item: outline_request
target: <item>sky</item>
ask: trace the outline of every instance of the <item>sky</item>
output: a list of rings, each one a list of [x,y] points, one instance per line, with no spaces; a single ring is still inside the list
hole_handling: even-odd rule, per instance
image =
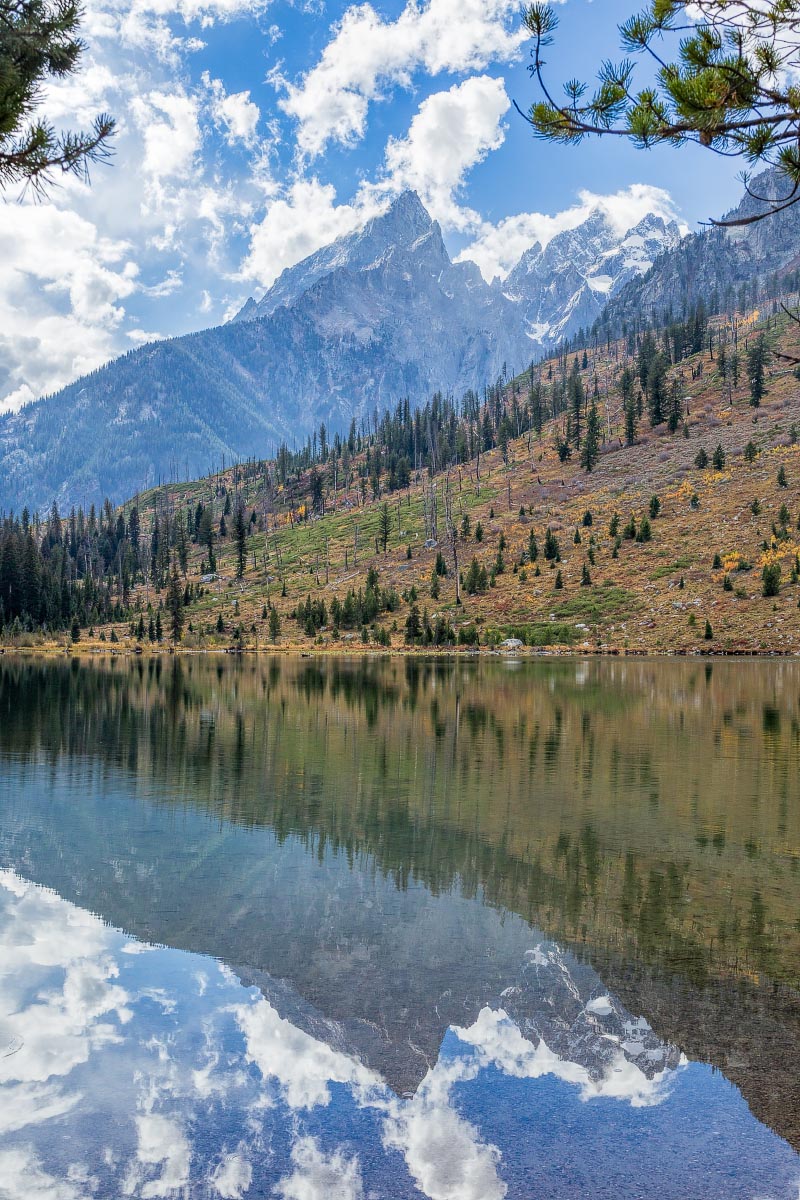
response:
[[[475,259],[487,280],[507,272],[528,246],[578,222],[600,205],[623,231],[649,211],[677,217],[687,228],[732,206],[740,192],[738,165],[694,146],[641,152],[618,138],[561,147],[538,141],[512,104],[525,108],[539,95],[527,69],[531,54],[515,0],[374,0],[370,3],[305,0],[87,0],[83,28],[86,48],[78,74],[45,89],[42,110],[58,127],[84,129],[98,112],[112,112],[120,125],[111,165],[94,167],[90,185],[71,179],[59,182],[43,200],[11,194],[0,200],[0,409],[16,408],[149,341],[219,324],[230,318],[250,295],[261,296],[282,270],[382,210],[398,192],[412,186],[440,224],[451,255]],[[573,75],[591,79],[601,59],[619,57],[618,23],[636,7],[635,0],[561,0],[559,32],[548,54],[548,72],[555,88]]]

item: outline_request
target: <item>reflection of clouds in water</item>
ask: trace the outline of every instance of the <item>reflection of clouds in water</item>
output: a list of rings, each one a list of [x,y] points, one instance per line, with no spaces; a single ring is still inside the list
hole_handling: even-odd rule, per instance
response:
[[[611,1100],[623,1138],[660,1113],[682,1073],[644,1021],[633,1019],[592,975],[555,947],[539,946],[528,955],[529,972],[503,994],[509,1012],[483,1008],[470,1026],[451,1029],[436,1061],[412,1098],[401,1099],[345,1045],[342,1029],[331,1022],[323,1040],[285,1018],[256,989],[245,989],[229,969],[181,952],[149,947],[149,952],[58,897],[5,871],[0,876],[0,1086],[0,1200],[94,1200],[101,1196],[164,1200],[192,1195],[243,1200],[254,1192],[284,1200],[404,1200],[420,1193],[430,1200],[494,1200],[523,1195],[512,1182],[521,1147],[513,1138],[538,1136],[525,1121],[525,1105],[535,1109],[547,1087],[521,1092],[522,1103],[492,1130],[490,1115],[506,1089],[548,1078],[568,1088],[571,1119],[597,1099]],[[602,1150],[606,1117],[587,1128],[588,1143],[566,1149],[564,1165]],[[646,1191],[649,1181],[631,1159],[630,1182]],[[709,1156],[705,1144],[692,1148],[701,1165]],[[728,1162],[738,1142],[727,1139]],[[314,1029],[326,1029],[316,1013]]]
[[[10,1082],[44,1082],[55,1076],[67,1076],[77,1065],[86,1061],[92,1051],[119,1039],[119,1025],[131,1017],[126,991],[114,982],[119,970],[108,950],[115,935],[96,918],[61,900],[58,896],[23,881],[11,871],[0,871],[0,942],[4,946],[0,972],[0,1049],[19,1044],[14,1053],[0,1054],[0,1085]]]
[[[2,1106],[0,1106],[0,1135],[12,1133],[33,1124],[38,1124],[68,1114],[82,1098],[80,1092],[66,1093],[59,1084],[25,1083],[10,1083],[2,1086]]]
[[[401,1155],[418,1189],[432,1200],[501,1200],[508,1190],[500,1177],[501,1155],[454,1106],[453,1086],[471,1081],[489,1064],[520,1079],[551,1073],[580,1087],[582,1095],[613,1094],[637,1104],[658,1088],[658,1080],[648,1081],[633,1064],[598,1083],[583,1069],[526,1040],[506,1014],[485,1009],[471,1028],[457,1030],[456,1048],[434,1065],[412,1099],[399,1100],[376,1073],[351,1055],[296,1027],[255,991],[244,1004],[238,978],[224,965],[210,975],[188,959],[185,986],[205,1011],[196,1015],[190,1057],[176,1041],[181,1024],[180,994],[162,986],[156,969],[127,990],[119,981],[120,969],[133,970],[144,948],[106,927],[98,919],[7,871],[0,875],[2,939],[9,949],[0,976],[0,1025],[4,1045],[19,1047],[0,1063],[0,1080],[7,1082],[0,1128],[10,1132],[74,1114],[84,1098],[78,1089],[66,1094],[52,1077],[69,1075],[93,1054],[121,1044],[121,1026],[135,1020],[124,1050],[131,1057],[129,1114],[135,1141],[130,1153],[115,1147],[107,1152],[107,1164],[121,1171],[120,1194],[156,1200],[180,1194],[201,1171],[208,1191],[226,1200],[240,1200],[252,1186],[254,1155],[265,1148],[256,1114],[287,1108],[296,1126],[288,1165],[276,1187],[285,1200],[314,1200],[334,1194],[344,1200],[358,1200],[365,1193],[358,1158],[338,1150],[326,1150],[297,1120],[331,1105],[333,1087],[345,1088],[355,1109],[373,1112],[382,1149]],[[224,1145],[197,1165],[188,1127],[216,1104],[242,1110],[238,1144]],[[79,1194],[73,1181],[53,1179],[31,1158],[29,1175],[44,1196],[67,1200]],[[19,1147],[5,1161],[6,1195],[29,1196],[20,1181],[27,1155]],[[233,1019],[243,1041],[223,1049],[220,1020]],[[263,1082],[278,1084],[277,1094],[254,1081],[247,1064],[256,1066]]]
[[[253,1179],[253,1169],[248,1157],[246,1144],[242,1141],[235,1152],[224,1152],[209,1176],[209,1183],[223,1200],[239,1200],[250,1187]]]
[[[338,1150],[326,1155],[312,1136],[298,1138],[291,1151],[292,1172],[278,1183],[274,1192],[284,1200],[362,1200],[364,1192],[357,1156],[348,1157]]]
[[[578,1087],[583,1101],[604,1097],[627,1102],[633,1107],[644,1107],[660,1104],[668,1097],[670,1084],[675,1080],[675,1071],[668,1068],[648,1078],[636,1064],[628,1059],[622,1047],[614,1054],[601,1077],[596,1079],[584,1065],[556,1056],[541,1039],[537,1045],[523,1037],[519,1029],[503,1010],[484,1008],[471,1028],[454,1030],[461,1043],[474,1048],[478,1065],[482,1068],[492,1065],[505,1074],[518,1078],[537,1079],[547,1074]],[[610,1035],[600,1034],[607,1039]]]
[[[91,1193],[87,1191],[85,1185],[92,1182],[84,1176],[75,1180],[56,1178],[44,1170],[33,1148],[25,1146],[0,1151],[0,1200],[68,1200],[85,1200]]]
[[[413,1099],[407,1103],[394,1102],[384,1125],[384,1146],[401,1152],[418,1187],[431,1200],[502,1200],[508,1189],[498,1176],[499,1150],[482,1142],[478,1130],[454,1110],[450,1094],[453,1083],[476,1076],[477,1066],[458,1062],[445,1064],[437,1063],[423,1081]]]
[[[137,1163],[131,1165],[123,1190],[125,1195],[139,1195],[144,1200],[171,1196],[188,1186],[190,1177],[191,1151],[189,1143],[179,1123],[174,1119],[152,1112],[139,1115],[135,1118],[138,1138]],[[143,1183],[137,1168],[140,1163],[144,1167],[161,1167],[160,1176]]]
[[[245,1039],[248,1059],[256,1064],[264,1078],[277,1080],[284,1090],[286,1102],[292,1109],[305,1109],[328,1104],[330,1100],[329,1085],[333,1083],[347,1084],[363,1093],[372,1088],[385,1089],[380,1077],[353,1057],[337,1050],[299,1029],[281,1017],[265,999],[259,998],[250,1004],[238,1006],[235,1010],[236,1017]]]

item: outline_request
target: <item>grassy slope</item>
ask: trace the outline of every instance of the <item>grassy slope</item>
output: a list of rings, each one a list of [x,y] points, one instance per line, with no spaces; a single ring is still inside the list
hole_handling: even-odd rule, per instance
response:
[[[416,586],[420,605],[459,623],[478,622],[483,636],[529,625],[534,640],[543,644],[653,652],[800,650],[800,586],[788,583],[791,565],[800,547],[800,444],[791,444],[791,426],[800,427],[800,386],[789,366],[772,359],[766,397],[758,411],[749,406],[744,378],[731,406],[723,398],[708,352],[680,365],[687,379],[703,358],[703,377],[689,383],[689,435],[650,430],[644,417],[636,446],[621,446],[619,403],[612,395],[611,436],[594,471],[587,476],[576,460],[562,465],[553,448],[553,429],[546,426],[541,440],[522,438],[511,443],[509,470],[497,450],[481,458],[479,484],[473,463],[451,473],[456,522],[466,513],[485,528],[484,542],[460,541],[459,558],[464,572],[474,554],[489,569],[495,560],[501,533],[507,538],[506,571],[484,595],[463,596],[463,607],[456,609],[452,565],[438,601],[430,597],[430,577],[437,551],[424,549],[423,480],[388,498],[393,518],[388,554],[375,552],[380,502],[357,505],[355,485],[328,515],[292,526],[283,512],[270,519],[270,533],[256,533],[248,542],[248,568],[242,582],[236,580],[232,539],[217,543],[219,580],[186,613],[195,630],[186,637],[187,648],[229,646],[233,627],[241,623],[248,647],[268,645],[268,629],[260,614],[267,598],[276,604],[282,616],[281,646],[312,645],[289,613],[308,594],[327,599],[363,585],[368,565],[377,565],[383,585],[393,584],[401,594]],[[623,542],[615,561],[608,529],[612,515],[643,517],[653,494],[661,500],[650,543]],[[178,505],[211,499],[216,478],[171,486],[170,499]],[[557,532],[561,547],[563,590],[554,589],[555,573],[540,557],[546,526]],[[775,600],[761,596],[761,569],[766,558],[776,556],[782,561],[782,587]],[[512,572],[527,546],[531,527],[537,534],[541,574]],[[693,460],[702,445],[710,456],[719,442],[726,453],[725,470],[697,470]],[[783,502],[791,514],[788,540],[764,552]],[[601,382],[619,371],[621,358],[598,356],[586,376],[587,388],[595,368]],[[408,604],[384,620],[395,648],[401,648]],[[797,332],[786,321],[773,340],[776,345],[796,346]],[[592,535],[596,564],[590,567],[592,586],[579,586]],[[717,551],[728,567],[735,591],[723,591],[724,570],[711,570]],[[581,528],[581,544],[574,544],[574,531],[588,509],[594,516],[591,529]],[[352,649],[352,636],[335,643],[328,630],[317,644]],[[188,577],[199,574],[201,550],[192,546]],[[746,463],[742,452],[751,439],[760,451],[753,463]],[[440,539],[444,528],[442,477],[438,481]],[[360,531],[358,565],[352,566],[355,526]],[[123,644],[132,645],[127,626],[115,630]],[[221,611],[227,631],[218,635],[213,628]],[[783,464],[789,484],[779,488],[777,473]],[[155,503],[155,492],[140,500],[145,511]],[[755,497],[762,503],[760,516],[750,512]],[[706,619],[711,623],[713,639],[704,638]],[[279,577],[286,579],[287,597],[282,598]],[[738,562],[751,564],[750,570],[736,570]]]

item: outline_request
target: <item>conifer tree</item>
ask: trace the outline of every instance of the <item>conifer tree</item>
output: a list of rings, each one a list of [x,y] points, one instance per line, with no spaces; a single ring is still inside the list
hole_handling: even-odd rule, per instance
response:
[[[170,630],[174,643],[181,641],[184,623],[184,614],[183,591],[180,584],[177,563],[173,560],[171,573],[169,579],[166,601],[168,611],[170,615]]]
[[[596,403],[593,399],[588,415],[585,435],[581,455],[581,466],[590,474],[599,457],[599,418]]]
[[[765,392],[764,376],[767,354],[763,333],[761,334],[749,349],[747,356],[747,371],[750,390],[750,406],[759,407]]]
[[[247,525],[243,500],[240,496],[237,500],[234,515],[234,537],[236,549],[236,577],[241,579],[244,575],[246,556]]]
[[[384,554],[386,554],[391,528],[391,517],[388,502],[384,501],[379,512],[379,537],[382,544]]]
[[[69,76],[76,70],[83,48],[79,33],[81,11],[77,0],[0,0],[0,189],[28,183],[40,191],[59,173],[70,173],[86,179],[89,164],[108,159],[109,141],[114,131],[114,120],[106,114],[97,116],[90,133],[57,133],[47,119],[36,112],[49,82]]]
[[[274,605],[270,607],[269,618],[269,627],[270,637],[273,643],[277,642],[280,635],[281,626],[280,617],[277,610]]]
[[[526,115],[536,134],[547,139],[575,145],[588,136],[625,138],[641,149],[664,143],[679,146],[690,141],[727,156],[739,156],[752,165],[776,165],[786,177],[775,195],[757,206],[754,213],[722,223],[739,224],[768,216],[800,201],[800,94],[795,83],[800,54],[797,37],[797,0],[648,0],[642,10],[618,27],[626,57],[617,64],[604,58],[594,90],[578,78],[566,83],[562,100],[545,78],[546,49],[552,42],[559,21],[553,4],[531,3],[524,12],[525,23],[534,40],[532,72],[543,98],[535,102]],[[639,54],[656,64],[655,75],[637,89],[634,56]]]

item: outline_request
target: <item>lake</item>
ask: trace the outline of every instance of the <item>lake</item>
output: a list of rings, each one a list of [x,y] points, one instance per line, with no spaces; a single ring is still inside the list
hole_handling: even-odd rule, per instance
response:
[[[7,1200],[89,1200],[100,1197],[276,1197],[286,1200],[614,1198],[797,1200],[800,1184],[800,662],[250,657],[38,661],[0,657],[0,1198]]]

